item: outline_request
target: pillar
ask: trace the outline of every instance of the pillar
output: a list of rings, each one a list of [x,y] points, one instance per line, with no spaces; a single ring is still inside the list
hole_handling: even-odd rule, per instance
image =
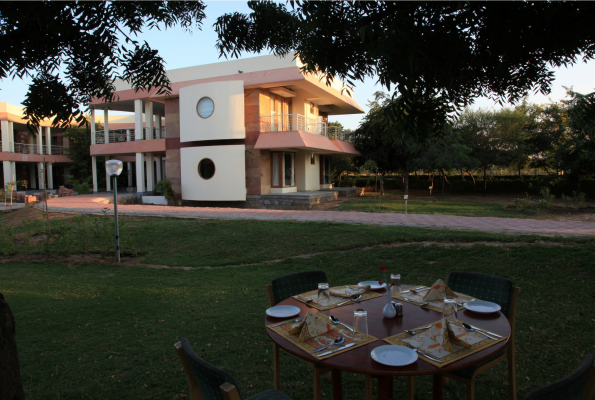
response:
[[[30,181],[28,187],[28,188],[33,189],[37,189],[37,182],[36,171],[36,167],[34,163],[30,163]]]
[[[43,141],[42,128],[40,127],[38,127],[37,135],[36,140],[37,138],[37,150],[36,154],[42,155],[43,153],[44,155],[43,148]],[[40,183],[40,188],[44,188],[43,187]]]
[[[103,143],[108,143],[110,142],[109,137],[109,127],[108,114],[108,110],[106,107],[104,110],[104,132],[105,142]]]
[[[144,184],[145,182],[144,159],[144,153],[136,153],[136,175],[137,189],[137,193],[143,193],[145,192],[145,188]]]
[[[146,179],[147,185],[146,189],[148,193],[154,191],[155,183],[154,181],[155,177],[154,170],[155,172],[153,153],[147,153],[145,154],[146,166]]]
[[[126,131],[126,140],[127,142],[131,142],[131,131],[132,130],[128,129]]]
[[[9,161],[3,161],[3,172],[4,186],[0,189],[4,189],[8,183],[13,181],[12,178],[12,169],[11,162]]]
[[[145,117],[146,137],[145,135],[146,140],[150,140],[155,138],[153,134],[154,134],[153,126],[154,128],[153,119],[153,103],[149,101],[145,101]],[[147,174],[148,176],[148,172],[147,170]]]
[[[97,160],[96,162],[97,157],[96,156],[92,156],[92,173],[93,189],[93,193],[97,193],[98,192],[98,188],[97,169]]]
[[[95,110],[96,109],[92,108],[89,110],[91,111],[90,120],[91,140],[91,144],[96,144],[96,139],[95,120]]]
[[[2,147],[0,151],[5,152],[10,152],[14,151],[14,138],[13,123],[10,121],[4,121],[4,120],[0,122],[1,136]]]
[[[156,169],[156,181],[158,182],[162,180],[163,180],[162,175],[162,158],[160,154],[157,158],[156,156],[156,164],[155,162]]]
[[[108,191],[108,192],[112,190],[111,185],[111,178],[107,171],[107,169],[104,162],[104,164],[103,169],[105,170],[106,182],[106,191]],[[110,156],[106,155],[105,157],[105,161],[108,161],[110,158]]]
[[[162,169],[163,179],[167,179],[166,167],[166,163],[165,159],[162,159],[161,161],[162,165]]]
[[[132,187],[133,181],[132,164],[132,162],[127,162],[128,176],[128,187]]]
[[[143,100],[138,99],[134,100],[135,114],[135,140],[143,140],[143,122],[142,118],[143,106]],[[137,162],[138,160],[138,152],[137,154]],[[137,164],[137,172],[138,170],[138,162]],[[138,171],[137,176],[138,178]],[[138,182],[137,185],[138,187]]]

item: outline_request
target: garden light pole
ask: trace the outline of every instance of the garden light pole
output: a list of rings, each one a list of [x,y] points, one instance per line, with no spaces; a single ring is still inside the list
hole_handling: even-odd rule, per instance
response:
[[[116,256],[117,262],[120,262],[120,250],[119,229],[117,207],[117,177],[121,174],[123,167],[123,162],[118,160],[107,160],[106,163],[106,170],[110,177],[113,177],[114,206],[115,222],[115,228],[116,250]]]

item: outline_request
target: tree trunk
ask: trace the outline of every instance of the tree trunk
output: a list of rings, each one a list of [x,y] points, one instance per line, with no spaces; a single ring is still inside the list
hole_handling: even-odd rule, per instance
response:
[[[377,181],[378,169],[375,174],[375,183],[374,192],[375,192],[379,191],[377,189]]]
[[[18,400],[25,399],[25,396],[21,381],[17,350],[15,336],[15,320],[10,308],[6,302],[2,293],[0,293],[0,399],[5,400]]]
[[[442,179],[442,200],[444,200],[445,181],[445,176],[443,171],[441,171]]]
[[[408,195],[408,189],[409,179],[409,175],[406,171],[404,174],[404,187],[405,195]]]
[[[484,182],[483,195],[485,198],[487,187],[486,170],[488,168],[484,167],[484,175],[483,173]]]

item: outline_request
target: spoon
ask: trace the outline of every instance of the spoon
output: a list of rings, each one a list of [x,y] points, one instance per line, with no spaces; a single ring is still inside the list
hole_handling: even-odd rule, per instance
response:
[[[331,315],[330,318],[331,322],[336,325],[338,324],[342,325],[351,331],[354,332],[354,329],[340,322],[339,319],[334,316]]]
[[[483,335],[489,338],[494,340],[498,340],[498,339],[484,332],[474,328],[470,325],[464,322],[463,321],[462,325],[466,330],[472,332],[474,331]]]
[[[356,295],[351,298],[351,299],[338,304],[336,305],[339,306],[348,303],[349,301],[354,302],[355,302],[361,299],[362,296],[360,295]]]
[[[418,331],[427,329],[431,328],[432,325],[428,325],[428,326],[420,328],[418,328],[414,330],[405,330],[406,333],[413,335],[415,335]]]
[[[339,345],[345,342],[345,338],[341,336],[342,337],[340,337],[336,339],[331,343],[313,351],[310,353],[315,353],[327,348],[330,346],[335,345]]]

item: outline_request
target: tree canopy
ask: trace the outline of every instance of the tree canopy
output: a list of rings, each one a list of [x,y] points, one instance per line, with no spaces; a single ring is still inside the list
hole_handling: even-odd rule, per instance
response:
[[[159,92],[167,92],[170,88],[164,65],[164,61],[147,42],[140,43],[133,38],[145,28],[149,29],[179,25],[188,30],[201,28],[205,6],[202,1],[181,2],[173,1],[133,1],[129,2],[117,1],[80,1],[72,2],[41,1],[37,2],[0,2],[0,40],[3,44],[0,53],[0,79],[30,77],[32,81],[24,101],[25,115],[33,125],[38,125],[40,119],[51,118],[54,124],[64,126],[74,118],[80,123],[85,122],[80,105],[87,106],[92,97],[99,97],[111,102],[114,97],[114,79],[121,79],[131,84],[134,90],[158,88]]]

